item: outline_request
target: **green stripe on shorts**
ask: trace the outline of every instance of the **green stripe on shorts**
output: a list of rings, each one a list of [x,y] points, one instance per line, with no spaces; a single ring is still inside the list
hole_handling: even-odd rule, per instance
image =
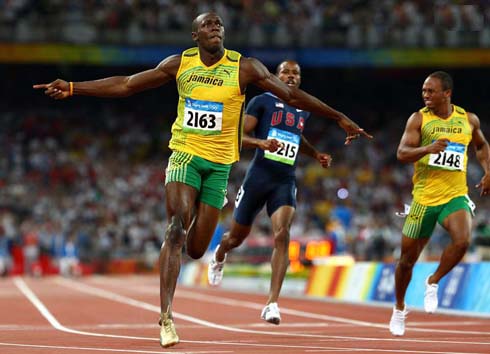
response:
[[[192,161],[193,155],[186,153],[177,151],[171,154],[166,172],[166,177],[165,184],[172,182],[179,182],[186,183],[187,171],[189,163]]]
[[[212,162],[198,156],[183,152],[175,151],[170,156],[166,174],[165,184],[172,182],[177,182],[186,184],[196,189],[199,193],[199,201],[219,209],[223,208],[225,200],[229,175],[232,164],[223,164]]]
[[[473,212],[474,204],[468,196],[458,196],[443,204],[435,206],[424,206],[414,201],[411,206],[409,213],[406,218],[402,231],[405,236],[415,239],[422,238],[427,238],[431,236],[437,222],[442,225],[445,219],[451,214],[459,210],[465,210],[472,214]]]
[[[409,214],[407,216],[402,230],[403,234],[411,238],[418,238],[421,236],[421,232],[427,207],[416,202],[413,202],[410,208]],[[427,238],[430,234],[426,236]],[[435,221],[434,224],[435,227]]]

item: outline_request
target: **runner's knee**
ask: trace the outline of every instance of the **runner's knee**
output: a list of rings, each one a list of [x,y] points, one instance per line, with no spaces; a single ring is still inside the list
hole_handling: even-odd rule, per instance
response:
[[[276,231],[274,233],[274,243],[276,248],[279,247],[285,247],[288,245],[289,241],[289,231],[287,227],[281,227]]]
[[[246,237],[238,237],[231,234],[230,234],[227,240],[228,240],[228,244],[231,248],[235,248],[241,245]]]
[[[199,251],[200,250],[196,250],[189,248],[187,248],[187,253],[190,258],[195,259],[199,259],[203,256],[205,252]]]
[[[417,260],[416,258],[406,256],[402,256],[399,261],[398,264],[398,265],[403,272],[411,270],[414,266]]]
[[[183,225],[183,221],[182,217],[178,216],[173,216],[171,219],[166,231],[165,237],[165,241],[170,243],[171,245],[178,246],[182,247],[184,243],[186,232]]]
[[[468,249],[469,245],[469,241],[466,239],[459,239],[461,240],[456,240],[453,244],[454,246],[460,250],[465,251]]]
[[[223,235],[223,240],[221,244],[224,246],[225,252],[229,252],[228,251],[237,247],[241,245],[248,235],[248,233],[244,233],[238,232],[234,231],[236,232],[228,232]]]

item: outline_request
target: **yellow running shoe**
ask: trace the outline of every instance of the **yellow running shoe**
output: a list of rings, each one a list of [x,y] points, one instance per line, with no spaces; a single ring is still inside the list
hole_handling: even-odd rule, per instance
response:
[[[160,344],[162,348],[170,347],[179,343],[179,338],[176,332],[175,326],[174,325],[173,320],[170,316],[169,312],[161,314],[160,325],[161,326],[160,333]]]

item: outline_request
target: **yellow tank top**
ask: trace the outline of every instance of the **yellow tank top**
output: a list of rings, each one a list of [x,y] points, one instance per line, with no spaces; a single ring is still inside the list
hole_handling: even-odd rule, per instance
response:
[[[238,160],[241,141],[243,118],[242,120],[245,95],[240,92],[239,79],[239,64],[241,55],[237,52],[225,49],[223,57],[214,65],[207,67],[201,62],[198,48],[191,48],[183,52],[180,66],[176,78],[179,97],[177,117],[172,127],[172,136],[169,146],[172,150],[186,152],[216,163],[229,164]]]
[[[416,162],[413,179],[414,188],[413,193],[414,200],[423,205],[432,206],[444,204],[453,198],[467,194],[468,190],[466,178],[467,158],[467,150],[472,138],[472,129],[466,112],[463,108],[453,105],[453,112],[446,120],[435,115],[426,107],[419,111],[422,115],[421,138],[421,146],[426,146],[440,138],[447,138],[450,142],[446,150],[438,154],[428,154]]]

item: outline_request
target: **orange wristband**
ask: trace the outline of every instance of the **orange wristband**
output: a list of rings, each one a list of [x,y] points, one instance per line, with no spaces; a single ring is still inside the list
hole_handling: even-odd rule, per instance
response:
[[[73,82],[70,81],[69,84],[69,96],[73,96]]]

